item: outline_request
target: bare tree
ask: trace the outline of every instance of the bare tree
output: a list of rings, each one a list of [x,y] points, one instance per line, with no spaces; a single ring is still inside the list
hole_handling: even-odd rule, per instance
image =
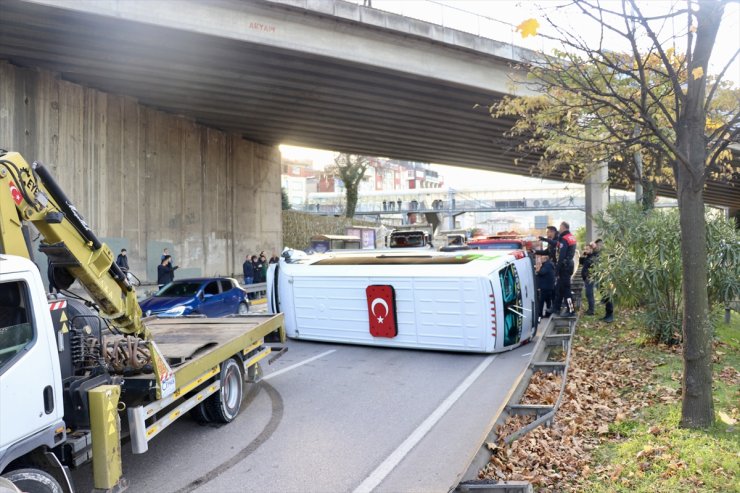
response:
[[[589,173],[596,162],[610,162],[618,180],[632,180],[637,175],[635,156],[645,164],[636,179],[654,185],[659,183],[675,186],[679,204],[682,248],[684,371],[682,383],[683,397],[681,425],[685,427],[706,427],[714,422],[712,394],[712,347],[707,288],[707,246],[703,190],[708,178],[736,180],[739,174],[728,146],[740,137],[740,95],[721,78],[737,56],[737,51],[717,76],[708,77],[708,66],[727,0],[691,0],[674,4],[670,11],[656,15],[645,14],[636,0],[622,0],[618,7],[595,0],[574,0],[572,6],[600,27],[601,38],[591,42],[545,15],[556,34],[548,37],[561,43],[565,49],[532,61],[530,68],[541,96],[505,99],[489,108],[493,115],[511,114],[521,117],[511,133],[526,137],[522,149],[541,153],[540,167],[547,171],[580,176]],[[666,26],[680,25],[678,34],[665,35]],[[624,52],[615,51],[611,39],[626,45]]]
[[[345,217],[350,218],[354,217],[358,199],[358,189],[360,183],[363,179],[371,161],[365,156],[344,153],[340,153],[334,158],[335,164],[327,170],[334,173],[343,181],[346,193],[346,202]]]

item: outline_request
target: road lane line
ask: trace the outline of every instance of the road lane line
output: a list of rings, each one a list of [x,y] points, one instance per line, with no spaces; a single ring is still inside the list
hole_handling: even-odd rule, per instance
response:
[[[312,357],[279,370],[278,370],[263,377],[263,380],[267,380],[287,372],[328,355],[336,351],[336,349],[332,349],[324,352]]]
[[[478,365],[472,373],[439,405],[411,434],[407,439],[403,442],[355,489],[353,493],[369,493],[377,487],[424,437],[488,367],[497,355],[491,355]]]

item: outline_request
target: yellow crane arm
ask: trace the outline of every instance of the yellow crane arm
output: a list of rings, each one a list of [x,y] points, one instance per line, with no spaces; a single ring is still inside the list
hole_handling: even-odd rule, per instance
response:
[[[39,250],[47,254],[55,268],[70,275],[68,282],[77,279],[99,307],[101,316],[110,320],[121,332],[149,338],[148,331],[141,321],[142,313],[137,300],[135,290],[119,267],[114,263],[113,254],[107,245],[100,242],[43,164],[35,162],[30,166],[19,153],[0,151],[0,253],[32,258],[31,247],[22,229],[24,221],[32,223],[44,238]]]

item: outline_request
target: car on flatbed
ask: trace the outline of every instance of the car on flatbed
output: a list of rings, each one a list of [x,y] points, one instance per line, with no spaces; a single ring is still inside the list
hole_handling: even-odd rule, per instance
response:
[[[247,291],[240,287],[235,279],[227,277],[215,277],[211,278],[197,278],[177,280],[166,285],[152,296],[140,302],[141,309],[145,316],[151,316],[170,317],[192,315],[203,315],[207,317],[220,317],[235,314],[243,315],[249,313],[249,303]]]

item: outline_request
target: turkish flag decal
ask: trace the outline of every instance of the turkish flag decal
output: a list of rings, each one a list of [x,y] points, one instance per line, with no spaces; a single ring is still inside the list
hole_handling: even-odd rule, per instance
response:
[[[21,202],[23,198],[21,193],[13,181],[9,181],[9,187],[11,195],[16,205],[20,205]]]
[[[397,325],[395,299],[395,294],[393,286],[389,285],[371,285],[366,288],[369,322],[369,327],[371,335],[375,337],[381,337],[392,338],[397,336]]]

